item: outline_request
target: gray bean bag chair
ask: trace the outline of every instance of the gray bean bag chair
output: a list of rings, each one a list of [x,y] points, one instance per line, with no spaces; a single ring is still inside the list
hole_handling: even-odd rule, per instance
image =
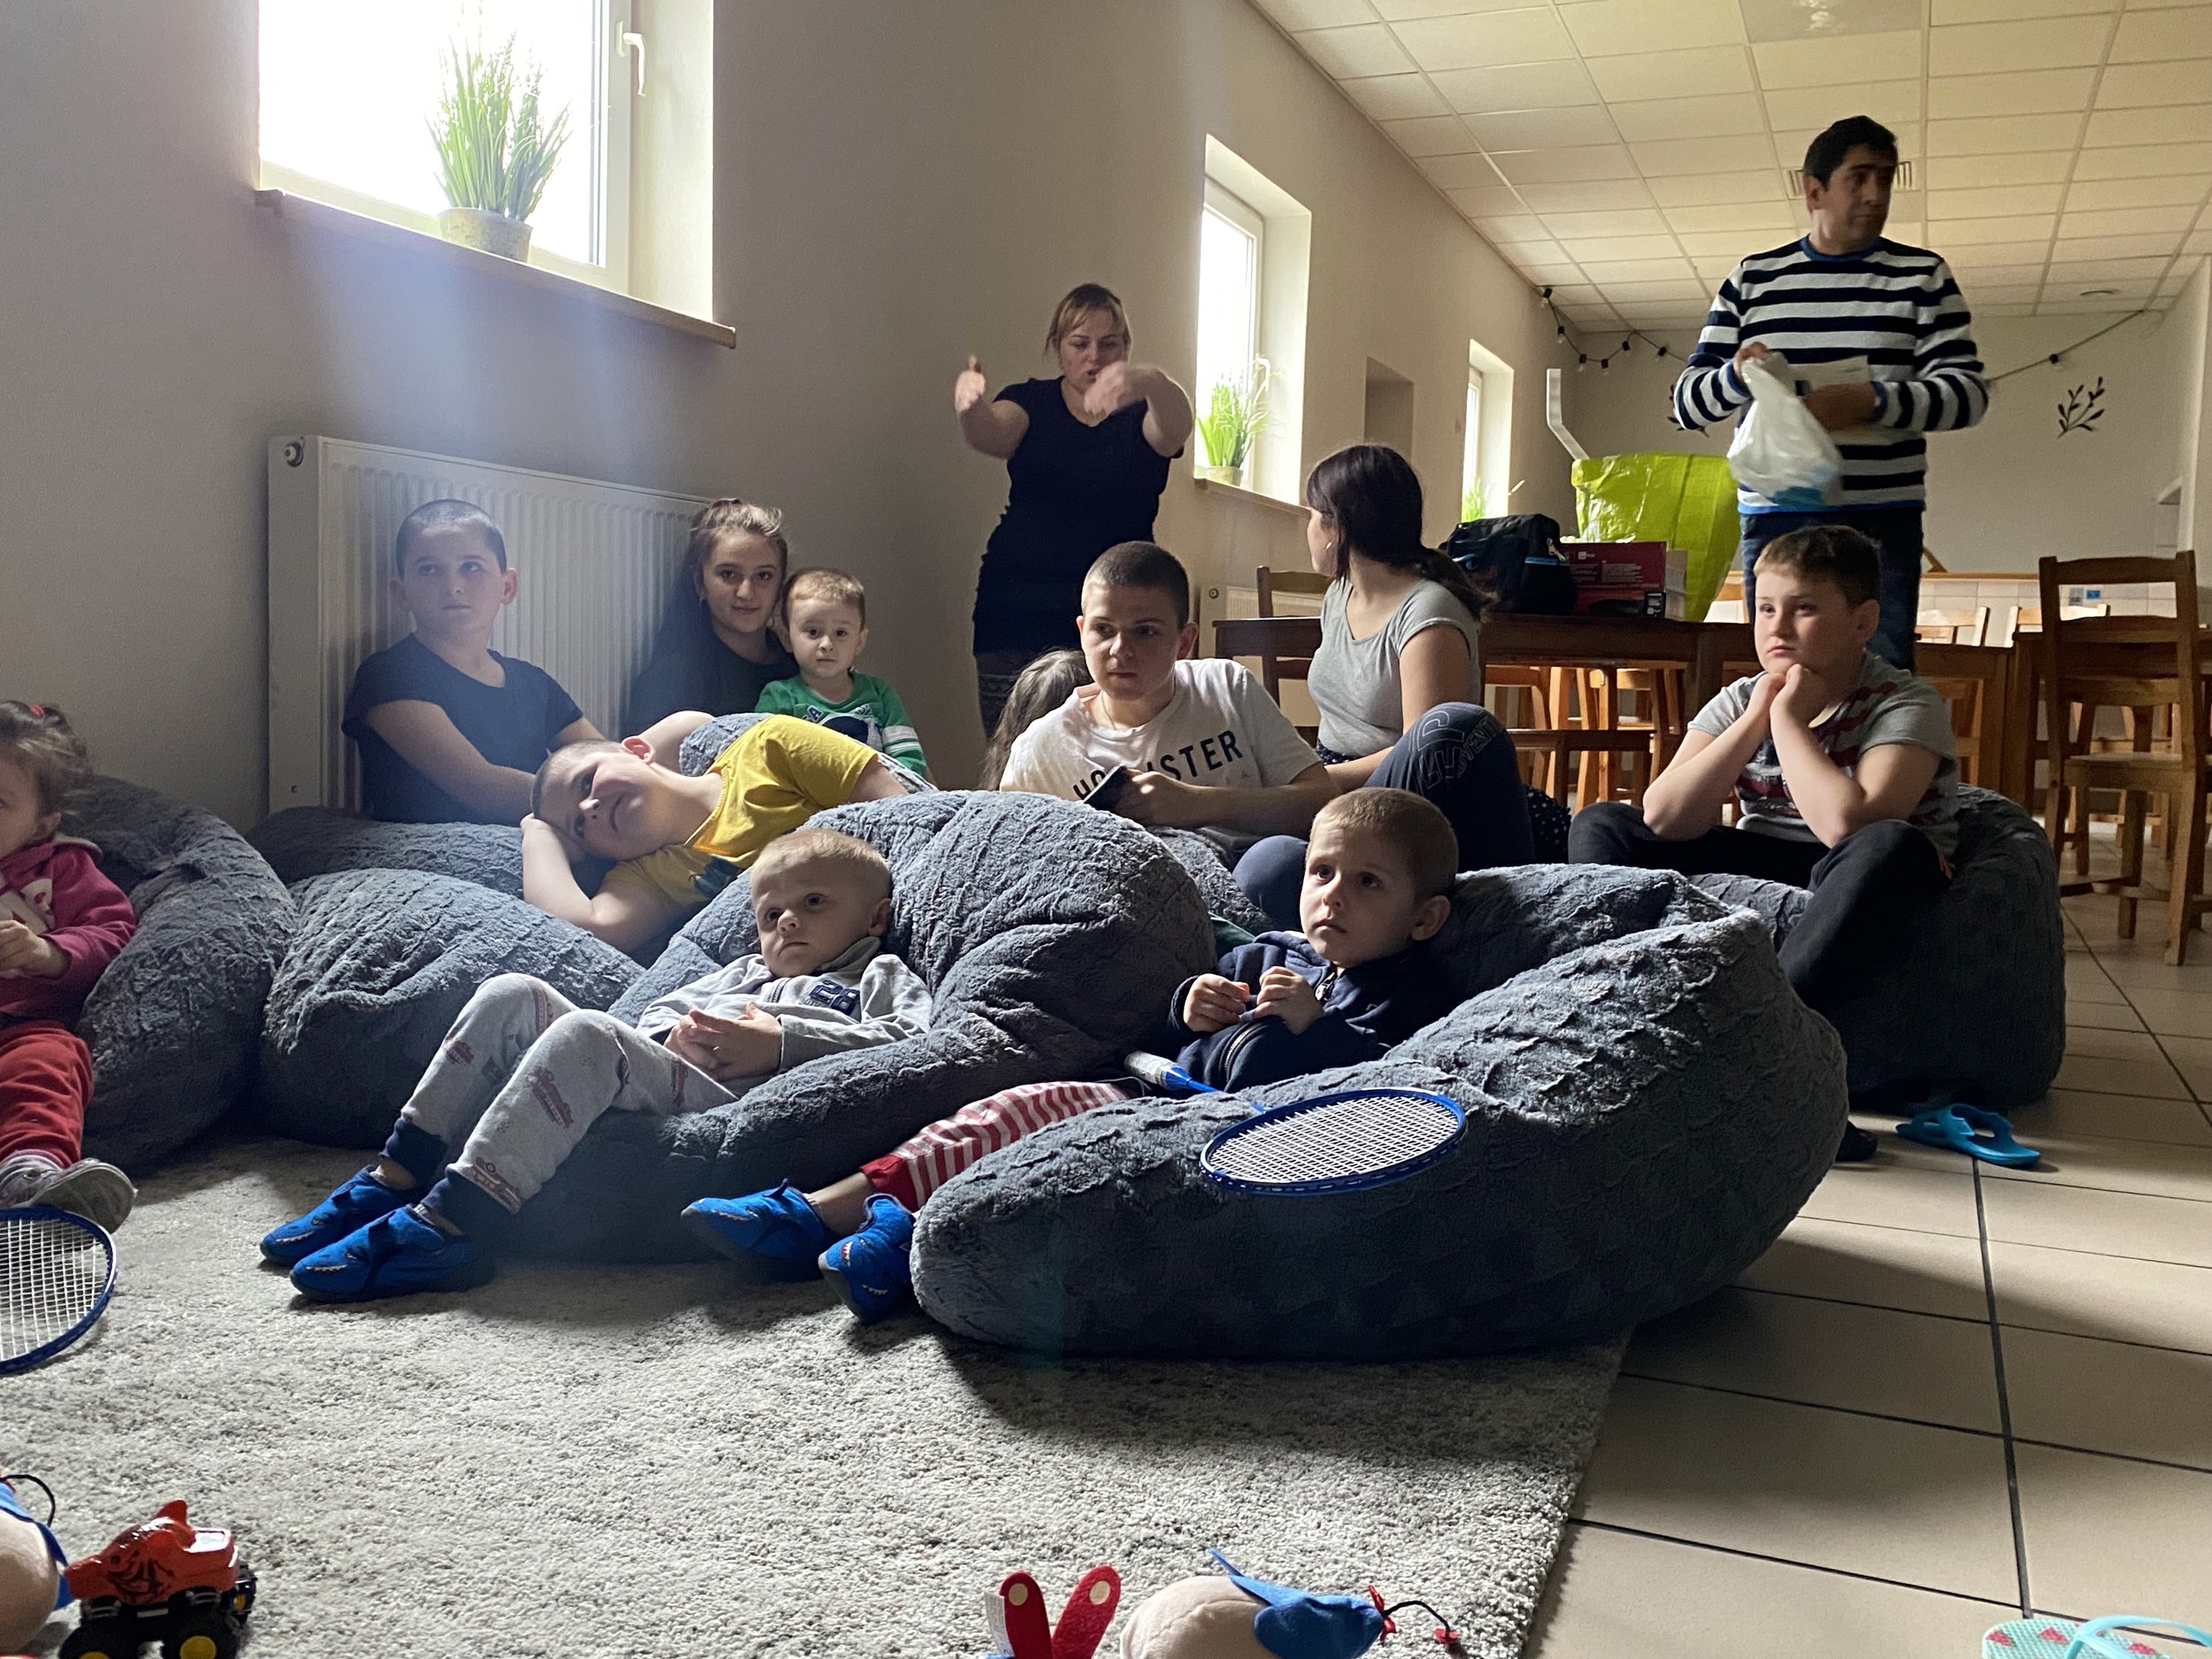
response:
[[[1152,835],[1115,817],[1036,795],[937,792],[838,809],[817,820],[870,840],[895,870],[895,916],[887,943],[930,984],[936,998],[929,1031],[903,1043],[817,1060],[720,1109],[664,1120],[611,1112],[518,1221],[518,1248],[557,1256],[627,1260],[678,1259],[700,1254],[676,1220],[682,1206],[704,1194],[744,1193],[786,1178],[811,1186],[845,1175],[925,1125],[971,1101],[1016,1084],[1098,1074],[1151,1036],[1175,985],[1214,959],[1205,905],[1175,859]],[[748,881],[738,880],[688,923],[613,1008],[631,1018],[653,997],[755,948]]]
[[[1847,1112],[1842,1055],[1832,1032],[1793,996],[1758,919],[1718,903],[1672,873],[1528,865],[1463,876],[1442,952],[1469,1000],[1379,1060],[1232,1096],[1141,1100],[1093,1110],[988,1157],[936,1192],[918,1218],[915,1286],[925,1311],[963,1336],[1046,1352],[1288,1358],[1407,1358],[1607,1338],[1724,1286],[1773,1240],[1829,1168]],[[1222,1189],[1199,1171],[1196,1155],[1212,1133],[1258,1107],[1361,1085],[1412,1087],[1451,1094],[1470,1114],[1466,1135],[1437,1165],[1379,1188],[1325,1196],[1253,1195]]]
[[[583,1007],[606,1008],[640,972],[639,964],[618,950],[518,899],[449,875],[371,868],[313,877],[295,887],[299,928],[270,988],[262,1045],[258,1114],[266,1128],[306,1141],[366,1148],[382,1144],[401,1106],[468,997],[485,980],[504,972],[534,972]]]
[[[515,826],[465,823],[434,824],[391,823],[318,807],[290,808],[265,818],[248,837],[287,885],[336,872],[376,868],[430,872],[454,877],[518,898],[522,895],[519,830]]]
[[[294,904],[258,853],[212,813],[134,784],[101,777],[78,796],[65,817],[65,832],[98,844],[100,868],[131,898],[138,929],[89,995],[78,1030],[93,1055],[95,1079],[86,1121],[86,1150],[135,1171],[147,1167],[209,1128],[249,1087],[266,994],[295,925]]]
[[[2062,1064],[2065,1033],[2064,942],[2054,854],[2043,832],[2027,812],[1988,789],[1960,789],[1960,840],[1948,892],[1894,940],[1880,977],[1831,1017],[1846,1048],[1851,1093],[1864,1104],[1905,1106],[1943,1090],[2001,1111],[2042,1098]],[[1707,892],[1756,912],[1780,944],[1802,914],[1809,897],[1802,888],[1745,877],[1708,876],[1694,879]]]

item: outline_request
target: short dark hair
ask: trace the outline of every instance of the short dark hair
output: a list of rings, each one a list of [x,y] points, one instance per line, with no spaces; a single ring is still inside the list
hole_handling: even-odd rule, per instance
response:
[[[1755,563],[1754,575],[1760,567],[1791,571],[1804,578],[1833,581],[1852,608],[1878,599],[1880,591],[1880,549],[1875,541],[1862,532],[1842,525],[1818,525],[1788,532],[1767,544]]]
[[[1187,573],[1175,556],[1158,544],[1146,541],[1127,541],[1110,548],[1097,557],[1086,573],[1085,587],[1095,582],[1109,588],[1135,588],[1163,592],[1171,598],[1179,628],[1187,624],[1190,617],[1190,591]]]
[[[1870,117],[1860,115],[1838,120],[1815,137],[1809,146],[1803,163],[1803,173],[1825,186],[1853,148],[1863,147],[1889,157],[1893,163],[1900,154],[1894,133]]]
[[[534,776],[531,795],[531,814],[541,817],[545,793],[557,770],[595,755],[627,752],[621,741],[603,738],[595,740],[582,740],[558,747],[549,752]]]
[[[402,521],[396,534],[393,557],[396,573],[404,576],[406,560],[421,537],[434,531],[455,528],[474,531],[491,550],[502,572],[509,567],[503,536],[494,520],[482,509],[463,500],[447,498],[429,502],[411,511]]]
[[[1371,832],[1386,841],[1401,854],[1417,898],[1425,899],[1450,893],[1460,862],[1457,835],[1440,810],[1422,795],[1394,787],[1362,787],[1346,791],[1325,804],[1317,814],[1312,826],[1317,832],[1326,824]]]

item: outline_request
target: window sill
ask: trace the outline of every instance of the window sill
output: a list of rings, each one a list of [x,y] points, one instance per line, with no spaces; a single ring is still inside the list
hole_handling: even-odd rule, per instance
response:
[[[566,298],[580,300],[637,319],[705,339],[726,348],[735,348],[735,329],[536,266],[509,260],[283,189],[261,188],[254,192],[257,203],[280,218],[316,228],[352,234],[460,269],[491,274]]]
[[[1218,495],[1227,501],[1247,503],[1302,519],[1305,518],[1307,510],[1302,505],[1212,479],[1197,478],[1193,480],[1200,491]]]

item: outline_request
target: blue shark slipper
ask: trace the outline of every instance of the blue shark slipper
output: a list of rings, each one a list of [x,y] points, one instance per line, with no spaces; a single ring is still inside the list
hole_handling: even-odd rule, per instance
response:
[[[1901,1138],[1933,1147],[1955,1150],[1978,1159],[2005,1167],[2022,1167],[2037,1163],[2039,1152],[2016,1141],[2009,1121],[2001,1115],[1954,1102],[1924,1112],[1898,1125],[1897,1133]]]
[[[2204,1647],[2212,1647],[2212,1633],[2179,1621],[2147,1616],[2124,1615],[2105,1617],[2078,1624],[2068,1620],[2043,1617],[2009,1621],[1989,1629],[1983,1640],[1983,1659],[2170,1659],[2163,1649],[2154,1648],[2129,1629],[2153,1624],[2181,1632]]]

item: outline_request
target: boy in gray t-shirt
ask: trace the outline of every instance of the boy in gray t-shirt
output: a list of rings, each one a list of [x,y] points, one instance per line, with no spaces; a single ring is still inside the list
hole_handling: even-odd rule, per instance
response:
[[[1864,984],[1902,922],[1944,890],[1957,839],[1955,747],[1947,708],[1932,685],[1866,651],[1879,618],[1879,549],[1859,531],[1831,524],[1788,533],[1769,544],[1757,561],[1754,628],[1763,672],[1728,686],[1693,718],[1682,746],[1638,806],[1599,802],[1577,815],[1569,839],[1572,861],[1755,876],[1809,887],[1813,898],[1778,953],[1794,989],[1816,1011],[1833,1009]],[[1871,1156],[1872,1137],[1847,1127],[1840,1157]],[[1736,827],[1722,826],[1721,812],[1732,796],[1740,810]]]

